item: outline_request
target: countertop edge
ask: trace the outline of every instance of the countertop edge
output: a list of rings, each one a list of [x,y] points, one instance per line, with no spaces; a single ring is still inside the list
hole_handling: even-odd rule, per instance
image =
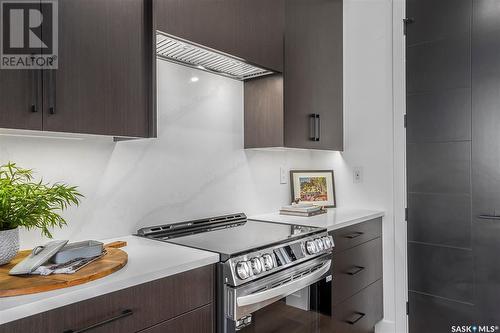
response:
[[[219,254],[212,253],[203,258],[165,268],[142,275],[116,281],[111,275],[88,283],[94,283],[96,284],[84,289],[78,289],[72,290],[72,287],[67,288],[64,293],[44,298],[25,304],[0,311],[0,326],[8,323],[72,304],[139,285],[199,268],[219,262]]]
[[[385,216],[385,212],[379,211],[381,212],[376,212],[372,213],[372,214],[357,218],[344,222],[335,225],[327,228],[328,231],[332,231],[340,229],[346,227],[369,221],[372,220]]]
[[[262,222],[280,223],[301,225],[318,227],[327,229],[327,231],[332,231],[380,218],[385,216],[385,211],[379,210],[375,210],[343,208],[331,208],[326,214],[309,217],[292,216],[286,215],[281,215],[277,212],[252,216],[247,219]]]

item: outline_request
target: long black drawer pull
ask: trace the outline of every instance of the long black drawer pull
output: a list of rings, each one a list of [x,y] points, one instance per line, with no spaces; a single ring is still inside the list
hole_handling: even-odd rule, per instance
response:
[[[356,312],[347,319],[346,318],[345,322],[351,325],[353,325],[355,324],[362,319],[366,315],[365,313],[357,312]]]
[[[481,219],[496,220],[500,220],[500,216],[496,215],[479,215],[480,220]]]
[[[359,266],[355,266],[353,267],[347,271],[346,270],[346,274],[351,275],[351,276],[355,275],[359,273],[365,269],[365,267]]]
[[[355,232],[344,236],[344,238],[353,239],[363,235],[365,233],[361,232]]]
[[[62,333],[81,333],[86,332],[99,327],[115,321],[129,316],[133,315],[133,311],[129,309],[122,311],[121,314],[116,316],[100,322],[79,330],[66,330]]]

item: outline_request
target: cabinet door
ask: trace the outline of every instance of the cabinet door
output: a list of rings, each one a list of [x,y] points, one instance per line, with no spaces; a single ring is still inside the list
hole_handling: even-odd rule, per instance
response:
[[[333,307],[332,312],[333,329],[332,332],[339,333],[373,333],[375,324],[383,318],[383,284],[382,280],[378,280],[352,297],[341,303]]]
[[[158,30],[244,59],[252,63],[277,71],[281,72],[283,68],[283,41],[284,19],[284,0],[155,0],[155,17]]]
[[[286,0],[285,33],[285,145],[288,147],[333,150],[343,150],[343,17],[342,0]],[[319,142],[311,139],[311,114],[319,114]]]
[[[44,130],[62,132],[84,133],[130,137],[149,137],[152,105],[150,92],[152,88],[152,35],[147,0],[59,0],[59,66],[58,70],[44,71]]]
[[[7,70],[0,70],[0,128],[38,130],[42,130],[41,89],[41,70],[36,70],[11,69]]]
[[[140,333],[212,333],[214,326],[214,317],[212,304],[210,304],[182,315],[149,328]]]

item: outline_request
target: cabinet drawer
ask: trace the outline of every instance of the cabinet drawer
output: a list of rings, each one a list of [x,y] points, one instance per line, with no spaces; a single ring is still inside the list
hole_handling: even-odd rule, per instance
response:
[[[135,332],[172,318],[209,303],[213,302],[214,276],[214,266],[210,265],[186,272],[101,296],[35,315],[0,326],[0,333],[23,333],[27,332],[48,333],[60,333],[77,331],[92,327],[92,333],[122,333]]]
[[[332,316],[333,332],[352,333],[365,333],[374,332],[374,325],[383,318],[383,293],[382,280],[379,280],[357,294],[332,308]]]
[[[382,234],[382,218],[376,218],[378,219],[371,220],[361,223],[340,229],[332,231],[332,235],[334,239],[335,245],[334,252],[338,252],[355,246],[376,238],[380,237]]]
[[[333,274],[334,278],[332,284],[332,304],[335,305],[350,297],[374,282],[382,278],[382,241],[380,237],[342,252],[334,254],[333,259]]]
[[[214,317],[212,304],[210,304],[175,318],[159,324],[140,332],[141,333],[213,333],[214,323],[213,317]]]

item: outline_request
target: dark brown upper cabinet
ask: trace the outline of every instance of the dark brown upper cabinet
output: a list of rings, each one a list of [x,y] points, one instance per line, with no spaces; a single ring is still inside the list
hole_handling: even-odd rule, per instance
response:
[[[155,135],[152,126],[153,109],[152,92],[153,60],[151,10],[147,0],[59,0],[59,69],[44,71],[43,79],[44,93],[44,130],[62,132],[97,134],[128,137],[147,137]]]
[[[255,65],[261,66],[267,69],[279,72],[283,71],[283,50],[284,12],[284,0],[155,0],[155,11],[156,27],[159,31],[235,56]]]
[[[293,148],[343,151],[343,11],[342,0],[286,0],[285,14],[284,74],[245,81],[245,148],[289,147]]]
[[[41,88],[41,70],[5,69],[0,70],[0,71],[0,128],[38,130],[42,130],[42,109],[41,105],[42,101]]]
[[[50,70],[2,70],[0,77],[0,127],[9,128],[104,135],[135,138],[156,136],[154,92],[154,61],[152,0],[58,0],[58,69]],[[42,34],[51,30],[42,24]]]

